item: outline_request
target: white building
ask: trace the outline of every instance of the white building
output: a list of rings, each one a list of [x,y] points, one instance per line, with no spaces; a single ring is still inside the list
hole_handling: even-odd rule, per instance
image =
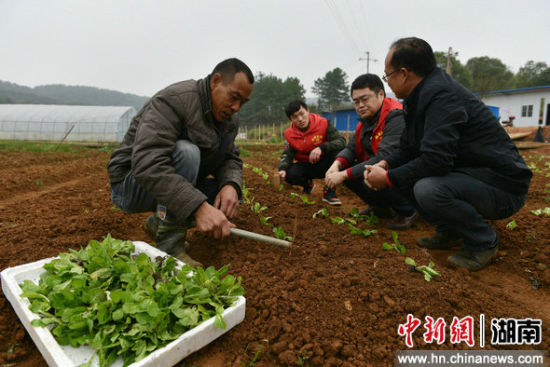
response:
[[[526,127],[544,125],[550,125],[550,85],[541,86],[502,90],[488,92],[482,96],[482,101],[490,107],[497,107],[492,111],[499,110],[500,122],[508,121],[510,116],[516,116],[512,123],[517,127]]]
[[[0,139],[9,140],[53,140],[58,141],[64,138],[67,133],[65,141],[112,142],[121,142],[127,130],[130,123],[136,112],[135,107],[121,106],[89,106],[67,105],[9,104],[0,104]]]

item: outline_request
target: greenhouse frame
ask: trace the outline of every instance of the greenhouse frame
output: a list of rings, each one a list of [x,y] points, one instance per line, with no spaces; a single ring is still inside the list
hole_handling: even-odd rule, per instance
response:
[[[136,111],[134,107],[124,106],[96,106],[62,105],[16,104],[0,104],[0,140],[34,140],[59,141],[64,139],[68,141],[107,142],[121,142]]]

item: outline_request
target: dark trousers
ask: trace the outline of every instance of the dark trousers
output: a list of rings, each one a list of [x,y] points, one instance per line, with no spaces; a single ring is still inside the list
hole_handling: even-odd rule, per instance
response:
[[[412,189],[402,193],[411,200],[425,220],[437,226],[436,231],[456,231],[463,239],[465,248],[476,251],[484,250],[493,246],[497,240],[495,231],[485,219],[506,219],[515,213],[524,205],[527,194],[519,195],[510,193],[489,185],[463,173],[452,172],[445,176],[427,177],[419,180]]]
[[[323,154],[320,160],[315,165],[308,162],[296,162],[290,165],[286,171],[285,181],[292,185],[299,185],[305,188],[308,186],[308,180],[316,178],[324,178],[326,172],[332,164],[338,152],[333,152],[335,153]]]
[[[348,180],[344,181],[344,185],[361,198],[366,203],[370,206],[383,208],[390,207],[399,214],[405,216],[409,216],[414,213],[415,209],[411,203],[397,191],[391,188],[387,188],[379,191],[375,191],[367,186],[362,179],[358,179],[354,180]]]

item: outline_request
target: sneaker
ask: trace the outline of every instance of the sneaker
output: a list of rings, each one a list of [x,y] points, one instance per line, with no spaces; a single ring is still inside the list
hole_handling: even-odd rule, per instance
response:
[[[462,267],[467,269],[470,271],[477,271],[483,268],[494,258],[497,253],[498,249],[498,241],[496,245],[488,249],[480,251],[474,251],[462,248],[457,254],[448,257],[448,262],[453,265]]]
[[[429,249],[451,249],[462,245],[463,241],[461,237],[453,231],[449,231],[441,232],[436,231],[435,236],[421,237],[417,239],[418,246]]]
[[[329,205],[333,205],[337,206],[342,204],[340,200],[336,195],[336,194],[335,190],[332,190],[326,187],[323,190],[323,196],[322,200],[325,202],[329,203]]]
[[[393,210],[389,207],[382,207],[370,206],[367,208],[362,210],[357,214],[362,215],[370,216],[372,212],[376,216],[380,218],[391,218],[395,215],[394,214]]]
[[[307,184],[308,185],[303,187],[303,192],[308,195],[312,193],[312,192],[315,187],[315,183],[312,179],[308,179]]]
[[[413,224],[414,223],[415,223],[419,216],[418,212],[415,211],[412,215],[408,216],[404,216],[399,214],[396,214],[393,218],[387,225],[386,227],[390,229],[397,230],[406,230],[410,229]]]

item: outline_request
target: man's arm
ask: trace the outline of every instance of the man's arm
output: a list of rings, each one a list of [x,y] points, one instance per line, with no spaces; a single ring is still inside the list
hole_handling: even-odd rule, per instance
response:
[[[218,189],[221,190],[224,186],[229,185],[233,186],[239,199],[242,195],[242,179],[243,181],[242,168],[243,164],[240,155],[240,148],[232,141],[230,148],[224,156],[224,161],[216,173],[216,177],[219,185]],[[233,140],[235,134],[233,134]]]
[[[424,177],[439,176],[444,175],[451,171],[454,165],[461,127],[467,122],[468,116],[465,108],[456,95],[448,91],[443,91],[434,96],[424,114],[424,134],[420,144],[420,151],[417,157],[396,168],[391,158],[387,159],[389,165],[388,178],[392,185],[401,188],[413,186],[415,182]]]
[[[344,149],[346,145],[345,139],[333,125],[332,125],[329,120],[327,128],[326,141],[319,146],[323,154],[331,153],[334,152],[338,152]]]
[[[286,171],[293,162],[294,161],[295,151],[290,145],[287,141],[285,141],[285,145],[280,159],[279,170],[280,171]]]
[[[405,123],[403,110],[399,109],[395,109],[390,112],[386,118],[382,139],[380,142],[376,155],[372,156],[364,162],[360,162],[351,167],[351,178],[356,179],[363,178],[363,173],[366,165],[373,165],[386,158],[399,149],[401,136],[405,127]]]

